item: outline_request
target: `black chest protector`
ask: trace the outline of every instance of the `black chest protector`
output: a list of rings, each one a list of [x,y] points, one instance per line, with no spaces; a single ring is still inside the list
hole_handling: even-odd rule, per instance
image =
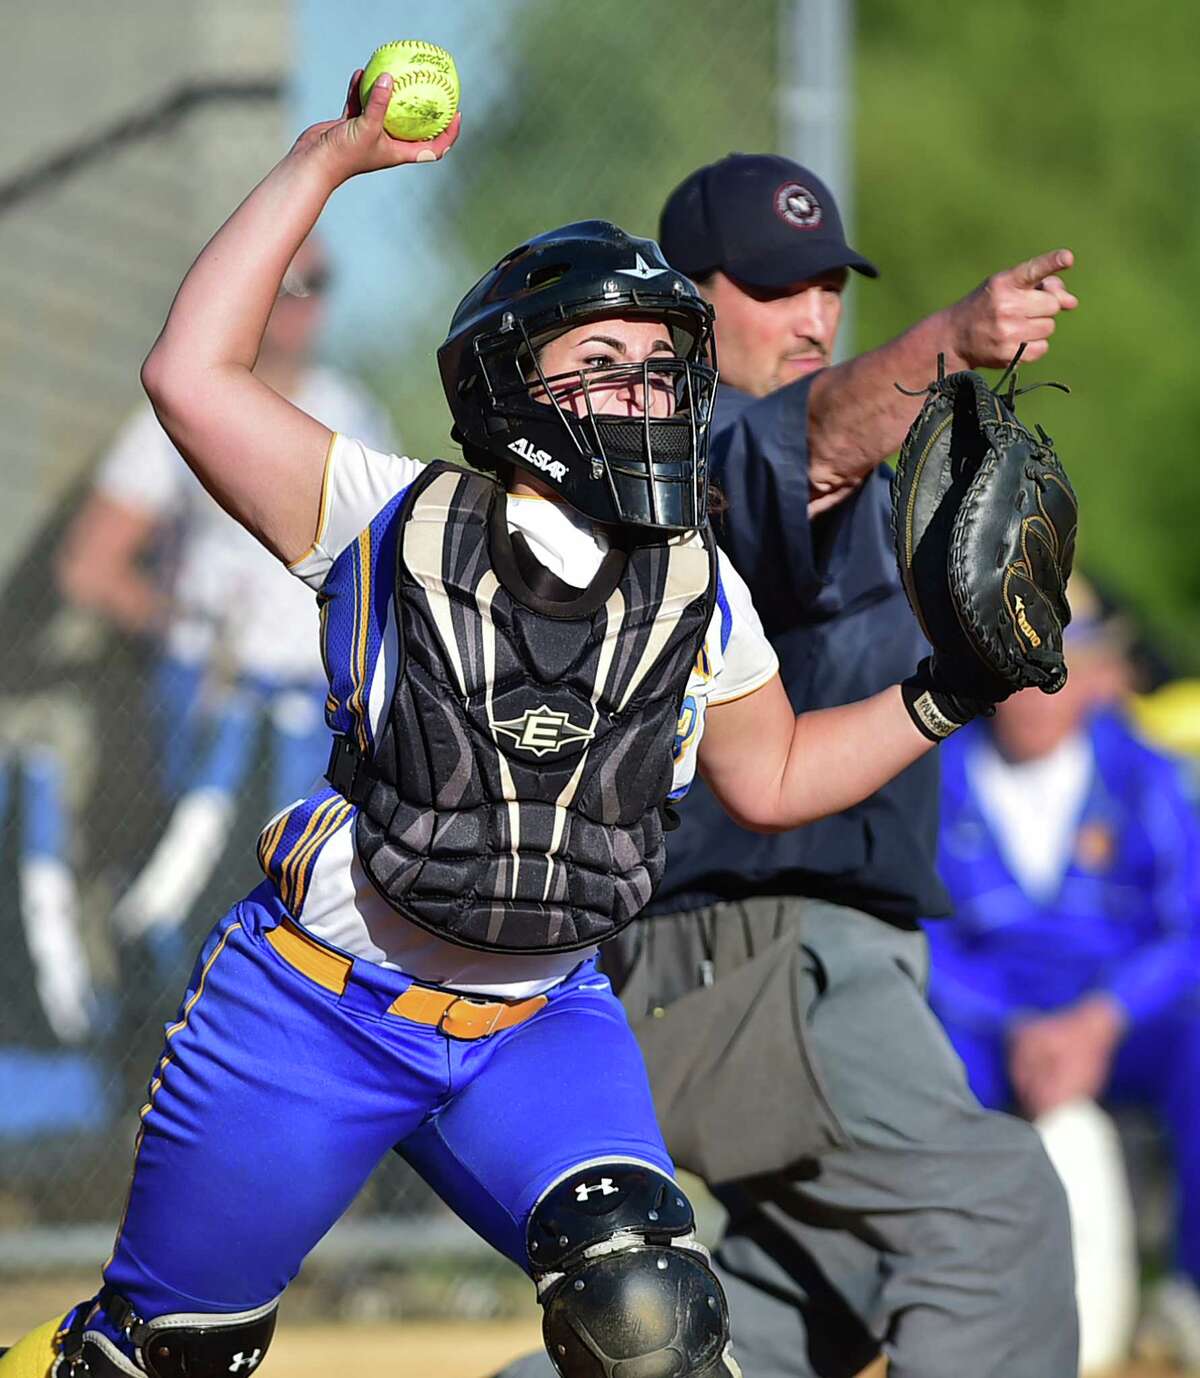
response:
[[[430,467],[407,494],[399,537],[394,599],[400,658],[393,697],[371,761],[361,760],[350,738],[336,739],[329,778],[357,806],[356,841],[359,857],[376,889],[404,917],[445,939],[482,950],[534,953],[583,948],[611,937],[643,908],[660,878],[665,860],[662,813],[672,783],[674,738],[687,679],[704,640],[715,599],[715,551],[708,532],[682,541],[609,550],[588,589],[572,589],[531,559],[521,537],[508,534],[504,490],[490,480],[441,463]]]

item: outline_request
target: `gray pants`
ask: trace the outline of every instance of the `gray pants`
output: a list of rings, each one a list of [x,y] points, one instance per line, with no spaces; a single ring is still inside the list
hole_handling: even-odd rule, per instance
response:
[[[882,1349],[896,1378],[1075,1378],[1077,1335],[1069,1227],[1064,1192],[1032,1128],[1017,1119],[984,1110],[969,1091],[961,1064],[926,1002],[927,950],[923,933],[901,931],[852,909],[808,899],[759,899],[637,923],[611,946],[606,959],[643,1047],[667,1144],[679,1164],[704,1176],[730,1215],[715,1262],[730,1301],[735,1352],[747,1378],[850,1378]],[[549,1360],[533,1355],[504,1369],[503,1378],[551,1378]]]

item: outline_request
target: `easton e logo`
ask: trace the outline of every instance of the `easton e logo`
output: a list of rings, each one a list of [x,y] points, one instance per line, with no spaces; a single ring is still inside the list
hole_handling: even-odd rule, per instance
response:
[[[518,748],[529,751],[538,757],[561,750],[565,746],[581,744],[593,738],[595,734],[592,729],[579,727],[571,722],[567,714],[552,710],[544,703],[537,708],[528,710],[518,718],[492,724],[494,730],[512,739]]]
[[[1035,630],[1026,615],[1024,602],[1019,594],[1015,598],[1016,615],[1015,619],[1019,628],[1024,634],[1034,648],[1041,646],[1041,638]]]

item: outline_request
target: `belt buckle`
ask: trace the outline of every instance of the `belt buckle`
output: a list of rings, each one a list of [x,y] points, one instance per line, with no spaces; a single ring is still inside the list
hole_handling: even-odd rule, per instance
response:
[[[493,1032],[505,1009],[503,1002],[476,999],[466,996],[460,996],[448,1006],[439,1021],[439,1029],[450,1037],[467,1040],[471,1040],[486,1036]]]

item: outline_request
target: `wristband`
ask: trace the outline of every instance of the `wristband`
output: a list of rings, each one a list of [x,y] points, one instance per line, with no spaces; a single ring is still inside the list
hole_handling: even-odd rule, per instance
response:
[[[948,692],[936,685],[936,678],[931,657],[922,661],[915,674],[901,683],[902,699],[912,722],[927,739],[936,743],[944,740],[977,716],[991,716],[995,705],[972,698]]]

